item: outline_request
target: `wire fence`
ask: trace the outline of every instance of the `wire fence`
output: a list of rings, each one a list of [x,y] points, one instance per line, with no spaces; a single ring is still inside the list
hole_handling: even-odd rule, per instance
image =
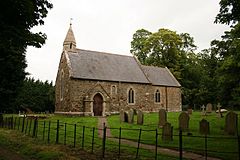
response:
[[[142,129],[118,128],[111,128],[104,125],[102,128],[90,127],[82,125],[62,122],[58,120],[57,121],[45,120],[32,117],[0,117],[0,127],[8,129],[16,130],[34,138],[50,143],[62,144],[80,148],[102,156],[102,158],[107,158],[110,153],[114,153],[119,159],[129,157],[133,158],[162,159],[163,153],[161,152],[161,148],[167,147],[179,155],[174,159],[184,159],[184,151],[191,151],[203,156],[207,159],[211,155],[219,155],[223,154],[226,159],[240,159],[240,136],[224,136],[218,137],[203,135],[205,136],[192,136],[184,135],[180,129],[179,134],[172,136],[178,141],[171,141],[165,142],[162,138],[162,133],[160,133],[159,129],[147,130]],[[225,146],[225,150],[213,150],[212,144],[216,145],[216,141]],[[205,143],[199,143],[199,146],[195,147],[189,144],[195,143],[195,140],[201,140]],[[107,133],[109,130],[118,134],[114,136]],[[227,150],[229,144],[233,150]],[[131,151],[136,154],[127,154]],[[152,135],[150,138],[145,134]],[[236,147],[232,147],[233,144]]]

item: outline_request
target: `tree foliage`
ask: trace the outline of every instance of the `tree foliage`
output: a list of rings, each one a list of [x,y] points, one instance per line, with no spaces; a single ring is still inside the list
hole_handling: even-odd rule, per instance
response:
[[[31,32],[31,28],[38,25],[43,25],[44,23],[43,19],[47,16],[48,10],[52,8],[52,4],[45,0],[4,0],[0,2],[0,53],[0,76],[1,74],[0,82],[0,110],[6,110],[13,111],[15,106],[15,99],[26,75],[25,69],[27,65],[25,58],[26,47],[29,46],[40,47],[45,43],[46,35],[40,32],[36,33]]]
[[[43,82],[38,80],[36,81],[32,78],[26,78],[24,81],[16,100],[16,110],[25,110],[29,109],[32,111],[37,112],[41,112],[48,111],[53,112],[54,110],[55,96],[54,94],[55,90],[52,84],[52,82],[50,83],[47,81]]]

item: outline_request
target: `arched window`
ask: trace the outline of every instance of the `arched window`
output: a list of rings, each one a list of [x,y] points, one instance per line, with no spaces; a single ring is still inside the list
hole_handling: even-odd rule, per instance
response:
[[[60,77],[60,100],[63,100],[64,92],[64,73],[62,69]]]
[[[156,103],[160,103],[161,98],[160,100],[160,94],[159,90],[156,90],[155,95],[155,101]]]
[[[70,43],[70,49],[72,49],[72,43]]]
[[[128,92],[128,102],[129,104],[133,104],[134,102],[134,91],[131,87]]]

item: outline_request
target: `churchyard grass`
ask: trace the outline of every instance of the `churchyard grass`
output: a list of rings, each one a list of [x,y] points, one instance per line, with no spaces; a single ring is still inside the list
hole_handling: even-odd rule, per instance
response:
[[[223,118],[219,118],[216,113],[207,114],[207,116],[202,116],[200,112],[194,112],[190,115],[189,128],[189,132],[183,132],[183,149],[185,150],[192,151],[198,153],[204,153],[205,137],[199,133],[199,123],[203,118],[207,120],[210,124],[210,133],[207,139],[207,144],[208,156],[212,156],[219,157],[225,159],[235,159],[238,155],[238,142],[235,136],[228,136],[224,133],[225,115],[227,114],[223,114],[224,116]],[[159,135],[158,138],[158,145],[162,147],[166,147],[176,149],[179,147],[179,139],[178,120],[179,112],[168,112],[167,115],[167,120],[173,127],[173,141],[162,141],[162,129],[158,127],[158,118],[158,113],[152,113],[144,114],[144,125],[136,125],[137,117],[135,114],[134,118],[134,124],[120,123],[119,115],[109,116],[108,119],[108,123],[110,127],[119,128],[129,128],[134,130],[126,130],[122,129],[122,137],[128,139],[137,141],[137,139],[139,132],[137,129],[141,128],[143,130],[141,138],[142,139],[141,143],[143,143],[155,145],[155,133],[154,131],[157,127]],[[119,131],[115,129],[116,130],[111,130],[112,136],[118,137]],[[240,118],[238,118],[238,129],[240,126]],[[226,153],[228,152],[237,152],[235,153]],[[240,112],[237,112],[239,116]],[[153,131],[146,131],[151,130]]]
[[[88,117],[70,116],[50,115],[45,119],[39,119],[38,122],[37,135],[37,139],[47,144],[56,144],[56,138],[57,122],[59,119],[59,138],[58,143],[64,145],[66,141],[67,146],[74,147],[74,124],[76,124],[76,137],[75,148],[83,148],[82,144],[82,140],[83,126],[85,126],[84,141],[84,150],[91,152],[91,145],[92,139],[93,127],[95,127],[94,140],[94,148],[93,153],[98,154],[100,157],[102,153],[102,138],[98,138],[98,129],[97,131],[98,123],[98,117]],[[31,125],[31,129],[25,129],[27,125],[30,127],[30,118],[24,125],[24,130],[22,130],[23,121],[22,117],[18,123],[19,118],[18,115],[13,115],[9,114],[4,116],[4,118],[9,117],[13,117],[14,121],[16,117],[16,123],[15,130],[19,130],[19,132],[22,132],[32,137],[34,119],[32,119]],[[106,157],[111,156],[109,157],[118,156],[118,142],[107,139],[106,142]],[[121,157],[131,159],[135,159],[136,151],[136,147],[131,147],[125,144],[121,144]],[[139,149],[139,155],[140,159],[144,159],[149,158],[154,159],[154,152],[149,152],[149,150]],[[179,158],[169,155],[165,155],[158,153],[158,156],[167,160],[175,160]],[[66,124],[66,140],[64,142],[65,122]],[[50,133],[48,137],[48,133],[49,121],[50,123]],[[44,121],[45,123],[45,131],[44,128]],[[19,122],[19,128],[17,127]],[[102,135],[102,129],[100,132]],[[43,116],[42,114],[38,116]]]

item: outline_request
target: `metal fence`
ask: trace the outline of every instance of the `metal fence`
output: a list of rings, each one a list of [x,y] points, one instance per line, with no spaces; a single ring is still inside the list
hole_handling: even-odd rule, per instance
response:
[[[102,158],[107,158],[108,153],[116,153],[117,158],[125,158],[129,157],[138,159],[139,157],[151,159],[164,159],[160,156],[165,153],[161,153],[160,149],[166,147],[170,147],[175,153],[176,159],[183,159],[184,155],[183,151],[188,151],[195,152],[203,156],[207,160],[209,153],[218,155],[221,154],[227,154],[234,159],[240,159],[240,136],[212,137],[214,136],[190,136],[190,140],[188,135],[183,135],[183,133],[180,129],[179,134],[172,136],[178,140],[178,144],[172,144],[169,141],[169,146],[163,145],[162,136],[158,129],[152,130],[137,129],[123,128],[109,128],[104,125],[103,128],[90,127],[82,125],[66,123],[58,120],[56,121],[43,120],[35,118],[29,117],[4,117],[0,119],[0,127],[19,131],[25,134],[38,139],[44,141],[48,143],[54,143],[58,144],[69,145],[73,147],[78,147],[96,154],[101,155]],[[220,141],[220,139],[226,139],[234,143],[231,144],[236,145],[235,150],[230,151],[226,150],[227,151],[212,150],[207,147],[212,143],[216,141]],[[203,146],[199,146],[198,148],[190,148],[186,143],[194,139],[201,139],[204,141]],[[112,132],[118,133],[118,135],[112,136],[107,134],[108,130]],[[145,138],[144,134],[150,134],[153,136],[150,138]],[[127,134],[133,134],[138,136],[124,136]],[[127,154],[130,149],[134,154]],[[230,157],[225,159],[231,159]]]

